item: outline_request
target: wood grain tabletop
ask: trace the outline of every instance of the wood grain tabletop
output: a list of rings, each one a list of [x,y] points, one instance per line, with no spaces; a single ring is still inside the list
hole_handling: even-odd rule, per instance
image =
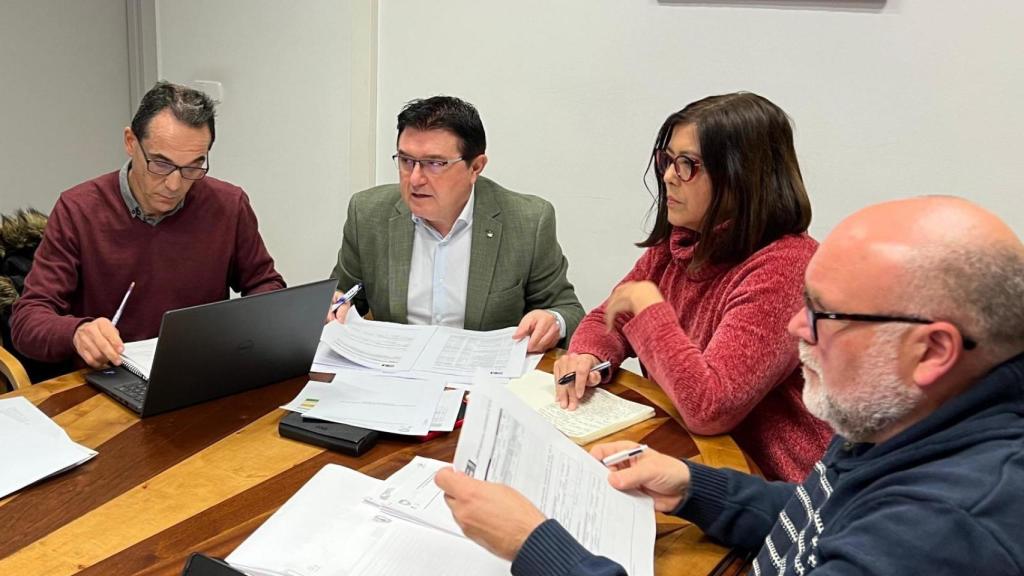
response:
[[[458,431],[422,443],[400,437],[385,437],[365,455],[353,457],[280,437],[276,429],[285,412],[278,407],[292,399],[309,379],[305,376],[142,420],[83,381],[83,373],[75,372],[5,396],[23,395],[66,430],[73,440],[100,452],[93,460],[0,500],[0,576],[42,576],[179,575],[188,554],[196,550],[224,558],[326,463],[340,464],[383,480],[417,455],[451,461],[458,438]],[[620,372],[607,389],[628,399],[655,406],[655,417],[607,438],[641,441],[660,451],[717,466],[749,471],[748,461],[728,436],[702,437],[685,432],[675,408],[656,384],[629,372]],[[683,520],[659,515],[655,559],[656,574],[682,575],[732,574],[743,564]],[[539,368],[550,371],[556,353],[549,353]]]

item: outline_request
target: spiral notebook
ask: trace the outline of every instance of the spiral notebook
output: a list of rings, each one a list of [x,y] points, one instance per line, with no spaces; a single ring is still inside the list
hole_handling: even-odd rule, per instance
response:
[[[145,380],[149,381],[156,352],[158,338],[151,339],[127,343],[121,356],[122,362],[122,366],[133,374]]]

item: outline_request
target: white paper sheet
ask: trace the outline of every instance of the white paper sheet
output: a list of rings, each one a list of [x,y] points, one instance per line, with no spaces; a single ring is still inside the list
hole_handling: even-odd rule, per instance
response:
[[[463,538],[461,529],[456,522],[444,498],[443,491],[434,483],[434,477],[438,471],[453,464],[432,459],[416,456],[411,462],[393,474],[379,490],[367,496],[366,501],[378,507],[390,515],[447,532]]]
[[[305,576],[322,576],[345,575],[373,544],[374,533],[378,524],[391,522],[387,517],[378,522],[379,511],[361,501],[364,495],[378,490],[384,482],[338,465],[328,464],[323,468],[233,552],[226,559],[230,564],[252,574],[275,574]]]
[[[226,559],[230,564],[252,575],[285,576],[405,576],[412,574],[428,576],[454,574],[505,575],[509,574],[509,563],[499,559],[466,539],[383,514],[377,507],[363,502],[364,497],[381,489],[383,482],[341,466],[328,464],[294,495]]]
[[[335,373],[346,370],[355,371],[372,371],[372,369],[366,367],[355,363],[345,358],[330,348],[328,344],[322,340],[324,337],[328,336],[332,333],[331,324],[327,324],[324,328],[320,341],[318,345],[310,371],[315,372]]]
[[[348,321],[344,324],[336,322],[328,323],[323,332],[323,340],[336,352],[352,362],[370,368],[386,371],[408,371],[412,369],[417,359],[431,337],[436,327],[430,326],[413,326],[394,323],[365,321],[359,322]]]
[[[336,368],[349,368],[352,364],[387,373],[400,373],[404,376],[423,377],[423,372],[449,375],[468,381],[479,372],[495,377],[512,378],[522,375],[526,362],[527,339],[511,340],[516,328],[484,332],[434,326],[414,326],[385,322],[368,321],[351,315],[345,324],[334,322],[326,324],[320,339],[343,361],[320,349],[313,361],[316,371],[335,372]]]
[[[313,407],[304,413],[306,417],[343,423],[386,432],[410,435],[424,435],[429,432],[433,417],[445,386],[442,379],[417,380],[367,374],[354,377],[338,374],[329,386],[316,388],[323,395]]]
[[[435,332],[415,364],[417,370],[446,374],[467,375],[472,376],[481,371],[488,376],[502,378],[513,378],[521,376],[525,361],[528,338],[523,338],[518,341],[512,340],[516,327],[484,332],[465,330],[447,327],[437,327]]]
[[[450,432],[454,429],[465,391],[462,387],[450,389],[446,385],[435,408],[428,431]],[[292,401],[279,408],[304,414],[312,410],[323,398],[330,398],[334,395],[333,384],[310,380]],[[363,375],[354,375],[357,379]]]
[[[460,388],[458,389],[445,389],[437,406],[430,427],[431,431],[449,432],[453,431],[457,420],[459,411],[462,405],[465,390]]]
[[[646,495],[618,492],[607,483],[608,471],[597,461],[565,437],[528,406],[503,387],[481,382],[474,387],[454,459],[455,467],[474,477],[506,484],[520,491],[546,515],[556,519],[584,546],[593,553],[606,556],[621,564],[634,576],[653,574],[653,555],[655,532],[653,502]]]
[[[399,520],[389,523],[387,530],[381,530],[372,548],[368,550],[351,572],[351,576],[449,576],[453,575],[468,576],[507,576],[510,572],[510,563],[501,559],[469,540],[431,528]]]
[[[123,364],[128,368],[132,368],[143,379],[148,380],[152,370],[152,366],[155,359],[158,338],[152,338],[150,339],[126,343],[123,351],[121,355]]]
[[[322,398],[330,397],[333,392],[331,383],[310,380],[304,387],[295,398],[285,405],[279,407],[283,409],[304,414],[315,407]]]
[[[37,481],[83,463],[98,453],[72,441],[65,431],[25,398],[15,397],[0,400],[0,454],[0,499]]]
[[[528,354],[525,359],[524,366],[522,374],[527,374],[531,371],[536,370],[544,354]]]

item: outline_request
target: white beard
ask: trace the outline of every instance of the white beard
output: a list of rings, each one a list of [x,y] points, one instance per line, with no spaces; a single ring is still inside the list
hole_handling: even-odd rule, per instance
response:
[[[879,329],[870,345],[862,354],[854,376],[855,382],[846,383],[842,398],[832,393],[819,364],[804,341],[799,343],[804,375],[803,401],[811,414],[831,425],[836,433],[853,442],[865,442],[905,417],[919,405],[924,395],[919,389],[902,381],[897,372],[899,338],[904,332]],[[819,379],[815,384],[811,384],[814,375]],[[813,375],[808,373],[808,369],[814,371]]]

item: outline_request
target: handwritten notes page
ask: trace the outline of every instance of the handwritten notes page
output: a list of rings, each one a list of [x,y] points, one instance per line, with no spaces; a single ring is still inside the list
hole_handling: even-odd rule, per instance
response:
[[[577,444],[581,445],[589,443],[654,416],[654,408],[621,398],[612,393],[600,388],[590,388],[575,411],[571,411],[561,408],[555,399],[555,382],[552,374],[535,370],[518,379],[512,380],[507,388]]]

